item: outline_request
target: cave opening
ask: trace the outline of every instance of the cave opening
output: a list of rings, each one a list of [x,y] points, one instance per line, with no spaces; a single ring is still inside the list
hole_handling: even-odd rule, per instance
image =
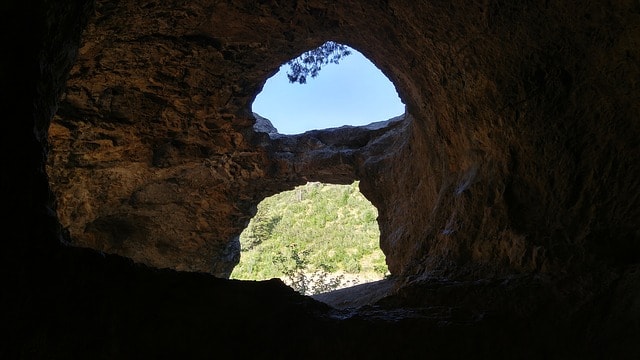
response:
[[[263,280],[278,278],[302,294],[313,295],[353,286],[382,280],[389,275],[384,255],[379,246],[380,234],[377,221],[377,210],[359,191],[359,181],[346,185],[340,185],[312,182],[266,198],[258,205],[256,213],[240,236],[241,250],[240,262],[232,272],[231,279],[248,280]]]
[[[310,50],[283,64],[275,75],[268,79],[252,104],[252,111],[262,117],[268,119],[280,134],[289,135],[299,134],[311,130],[339,127],[347,125],[354,126],[363,126],[373,122],[382,121],[401,115],[405,112],[405,105],[399,96],[393,83],[385,76],[383,72],[360,52],[348,46],[328,41],[318,48]],[[315,68],[299,83],[291,79],[296,63]],[[328,45],[334,44],[346,50],[346,55],[336,57],[335,52],[331,56],[326,50],[319,56],[317,52]]]

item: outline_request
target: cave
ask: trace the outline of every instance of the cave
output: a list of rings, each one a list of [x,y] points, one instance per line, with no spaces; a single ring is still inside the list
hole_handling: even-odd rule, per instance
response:
[[[2,135],[3,251],[1,358],[112,358],[205,357],[345,359],[358,358],[403,358],[640,359],[640,118],[640,6],[636,1],[485,1],[479,2],[351,1],[340,5],[321,1],[151,2],[99,0],[23,2],[12,0],[0,6],[5,54],[0,61],[1,101],[6,114]],[[311,181],[345,184],[354,182],[379,211],[380,243],[395,283],[385,296],[367,305],[339,309],[297,293],[278,280],[247,282],[226,279],[238,260],[238,236],[263,198]],[[266,80],[287,60],[328,40],[352,45],[373,61],[394,84],[407,109],[404,115],[368,126],[318,130],[291,136],[271,136],[250,106]]]

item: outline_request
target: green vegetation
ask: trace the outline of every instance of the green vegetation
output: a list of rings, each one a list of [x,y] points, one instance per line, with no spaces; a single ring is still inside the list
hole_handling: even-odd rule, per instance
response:
[[[282,252],[276,257],[276,261],[285,276],[284,281],[288,284],[295,290],[304,295],[311,295],[318,294],[334,290],[349,285],[344,279],[344,275],[332,276],[328,270],[328,266],[321,264],[319,269],[311,270],[309,267],[309,262],[308,258],[310,250],[299,251],[296,244],[290,244],[287,251]]]
[[[377,221],[377,209],[358,191],[358,182],[348,185],[331,185],[319,183],[310,183],[265,199],[259,204],[257,213],[240,237],[242,249],[240,263],[234,270],[230,278],[250,280],[262,280],[276,277],[281,278],[302,293],[313,293],[335,289],[344,284],[344,274],[353,274],[369,278],[383,278],[387,271],[384,255],[379,248],[379,231]],[[295,286],[296,280],[301,286]]]

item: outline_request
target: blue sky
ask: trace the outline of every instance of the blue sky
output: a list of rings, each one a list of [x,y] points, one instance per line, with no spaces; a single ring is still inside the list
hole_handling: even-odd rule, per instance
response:
[[[281,134],[297,134],[313,129],[336,127],[344,125],[364,125],[374,122],[388,119],[403,114],[405,109],[393,85],[379,69],[358,51],[352,49],[352,54],[342,59],[339,64],[329,64],[324,66],[316,78],[307,78],[307,84],[289,83],[286,73],[289,68],[286,64],[281,67],[279,72],[267,81],[261,93],[256,97],[252,108],[254,112],[270,120]]]

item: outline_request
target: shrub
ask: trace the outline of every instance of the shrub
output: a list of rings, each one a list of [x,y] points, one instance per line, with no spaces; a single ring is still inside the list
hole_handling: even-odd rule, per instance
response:
[[[316,269],[310,268],[308,258],[309,250],[300,251],[296,244],[289,244],[287,253],[281,252],[276,256],[275,261],[281,268],[282,273],[286,276],[285,282],[295,290],[304,295],[313,295],[322,293],[332,291],[347,285],[344,281],[344,276],[342,275],[331,277],[329,273],[329,269],[326,265],[322,264]]]

